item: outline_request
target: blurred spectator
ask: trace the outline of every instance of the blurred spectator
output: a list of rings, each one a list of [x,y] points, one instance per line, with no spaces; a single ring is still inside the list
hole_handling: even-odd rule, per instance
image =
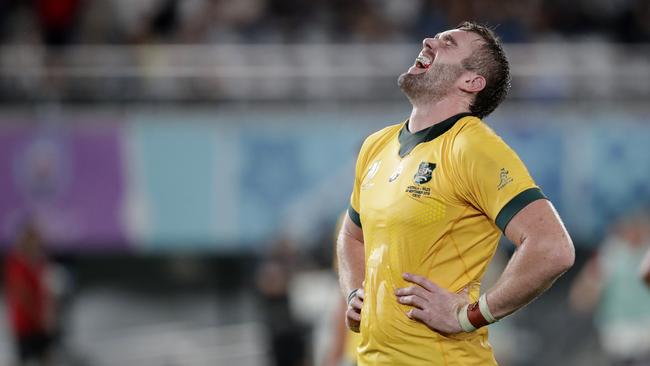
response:
[[[617,22],[616,27],[619,40],[623,42],[638,43],[650,41],[650,22],[648,21],[650,18],[650,2],[646,0],[637,0],[635,1],[629,1],[630,5],[626,7],[622,7],[623,9],[620,16],[616,21]]]
[[[641,276],[646,285],[650,287],[650,250],[648,250],[643,260],[640,268]]]
[[[67,45],[72,41],[77,29],[78,17],[81,5],[81,0],[35,0],[35,7],[36,16],[40,25],[43,38],[45,44],[55,46]]]
[[[595,308],[595,326],[598,332],[601,344],[612,365],[650,365],[650,292],[639,279],[638,270],[644,253],[647,249],[650,236],[648,228],[647,216],[638,214],[621,220],[607,237],[598,253],[587,262],[577,277],[571,289],[570,300],[573,308],[582,312],[588,312]]]
[[[435,34],[438,30],[458,24],[461,20],[470,19],[496,27],[496,31],[505,42],[523,42],[559,36],[565,38],[597,38],[614,39],[626,42],[650,42],[650,24],[647,20],[650,13],[650,3],[646,0],[605,0],[573,2],[569,5],[559,0],[414,0],[406,2],[384,0],[322,1],[303,2],[294,0],[242,0],[238,1],[214,0],[119,0],[97,1],[71,0],[35,0],[26,4],[16,1],[0,1],[0,37],[5,43],[13,41],[7,38],[24,36],[7,28],[14,28],[21,8],[31,7],[35,22],[40,26],[45,44],[52,45],[65,45],[77,39],[120,43],[156,41],[200,43],[223,42],[296,42],[329,41],[340,42],[359,41],[382,42],[421,38],[424,34]],[[20,18],[21,24],[30,20]]]
[[[256,284],[262,299],[263,314],[270,342],[273,364],[277,366],[297,366],[306,364],[306,332],[302,325],[296,320],[290,309],[289,296],[289,285],[296,266],[297,256],[290,242],[286,240],[280,240],[271,247],[271,253],[261,264],[256,276]]]
[[[165,0],[151,19],[151,28],[153,32],[159,34],[164,37],[170,37],[175,32],[178,21],[178,9],[179,7],[178,0]]]
[[[41,40],[33,8],[29,3],[21,1],[3,0],[0,3],[0,42],[3,44],[28,44],[37,43]]]
[[[17,357],[21,365],[26,365],[33,361],[38,365],[50,365],[51,351],[55,326],[55,314],[52,297],[48,287],[46,274],[48,262],[44,249],[41,236],[34,223],[29,222],[22,229],[13,248],[7,256],[5,264],[5,289],[11,328],[16,344]]]
[[[312,13],[315,7],[312,2],[306,2],[298,0],[267,0],[267,9],[269,17],[275,28],[279,30],[284,40],[291,41],[302,38],[300,37],[307,32],[310,25],[308,19],[312,19]]]
[[[268,13],[267,5],[264,0],[241,0],[236,2],[221,0],[195,0],[182,2],[181,13],[182,41],[189,43],[221,43],[271,41],[276,41],[279,30],[277,26],[282,18],[278,18]],[[300,32],[293,31],[293,36],[299,36]]]
[[[179,24],[179,0],[159,0],[151,5],[152,7],[137,20],[137,25],[131,37],[130,41],[142,44],[155,43],[172,43],[176,41],[176,37]]]
[[[385,0],[343,0],[302,2],[294,0],[116,0],[96,1],[74,0],[0,0],[0,43],[5,44],[26,44],[67,45],[74,43],[147,45],[152,44],[200,44],[297,43],[310,44],[355,42],[360,43],[416,42],[445,28],[456,26],[461,20],[470,19],[489,24],[505,43],[576,40],[614,40],[633,43],[650,42],[650,2],[646,0],[607,0],[567,2],[556,0],[414,0],[405,2]],[[0,75],[0,93],[5,101],[29,101],[33,99],[87,101],[111,99],[135,101],[138,94],[147,96],[139,98],[212,99],[217,95],[231,96],[242,91],[229,79],[240,73],[273,84],[279,75],[264,75],[261,68],[249,68],[252,72],[232,73],[226,64],[223,68],[201,63],[193,54],[204,55],[211,51],[191,48],[184,51],[155,47],[125,47],[114,53],[109,49],[21,47],[2,54],[4,74]],[[542,71],[545,79],[538,81],[523,71],[514,93],[541,99],[552,99],[575,93],[580,95],[581,84],[572,89],[569,77],[559,83],[562,93],[555,93],[557,81]],[[598,87],[616,93],[618,88],[625,90],[647,90],[645,84],[621,77],[622,86],[601,82]],[[241,52],[218,52],[212,60],[242,59],[251,66],[260,57],[250,57]],[[314,57],[314,63],[321,61],[332,63],[346,62],[346,55],[330,54]],[[282,88],[300,88],[301,78],[291,77]],[[301,60],[304,56],[293,57],[291,51],[281,55],[270,51],[270,60],[283,57]],[[327,90],[329,83],[319,83],[308,90]],[[543,92],[529,93],[526,80],[535,86]],[[197,78],[193,75],[204,70],[208,78]],[[561,54],[558,61],[548,66],[561,65]],[[642,66],[645,61],[642,54],[638,61]],[[631,64],[635,57],[626,57]],[[326,73],[330,68],[318,68]]]

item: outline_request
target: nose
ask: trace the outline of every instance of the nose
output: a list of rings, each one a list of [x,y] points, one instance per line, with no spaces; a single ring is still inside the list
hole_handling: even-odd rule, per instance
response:
[[[433,49],[436,47],[437,43],[437,39],[433,38],[425,38],[424,40],[423,38],[422,44],[424,49]]]

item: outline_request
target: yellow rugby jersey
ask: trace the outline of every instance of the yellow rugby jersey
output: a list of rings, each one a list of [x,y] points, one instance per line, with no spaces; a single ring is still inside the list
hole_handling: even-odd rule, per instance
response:
[[[404,271],[421,275],[444,288],[457,293],[468,286],[471,302],[477,301],[482,277],[496,249],[502,231],[516,213],[532,201],[545,198],[514,151],[481,120],[468,114],[459,114],[426,129],[413,134],[408,131],[406,123],[390,126],[369,136],[364,143],[359,154],[349,213],[352,220],[363,229],[365,253],[365,297],[362,313],[359,365],[496,365],[485,327],[471,333],[444,336],[405,316],[411,306],[398,304],[395,289],[412,285],[401,278]]]

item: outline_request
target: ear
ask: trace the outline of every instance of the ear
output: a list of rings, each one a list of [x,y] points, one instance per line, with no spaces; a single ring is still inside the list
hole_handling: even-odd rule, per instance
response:
[[[459,79],[460,83],[459,88],[465,92],[474,94],[479,92],[484,89],[486,85],[486,81],[484,77],[473,72],[468,72]]]

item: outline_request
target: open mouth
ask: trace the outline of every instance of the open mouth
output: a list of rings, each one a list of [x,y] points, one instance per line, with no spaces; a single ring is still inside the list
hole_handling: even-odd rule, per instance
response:
[[[422,53],[420,53],[416,59],[416,61],[415,65],[417,68],[424,69],[428,69],[433,61],[434,60],[430,57]]]

